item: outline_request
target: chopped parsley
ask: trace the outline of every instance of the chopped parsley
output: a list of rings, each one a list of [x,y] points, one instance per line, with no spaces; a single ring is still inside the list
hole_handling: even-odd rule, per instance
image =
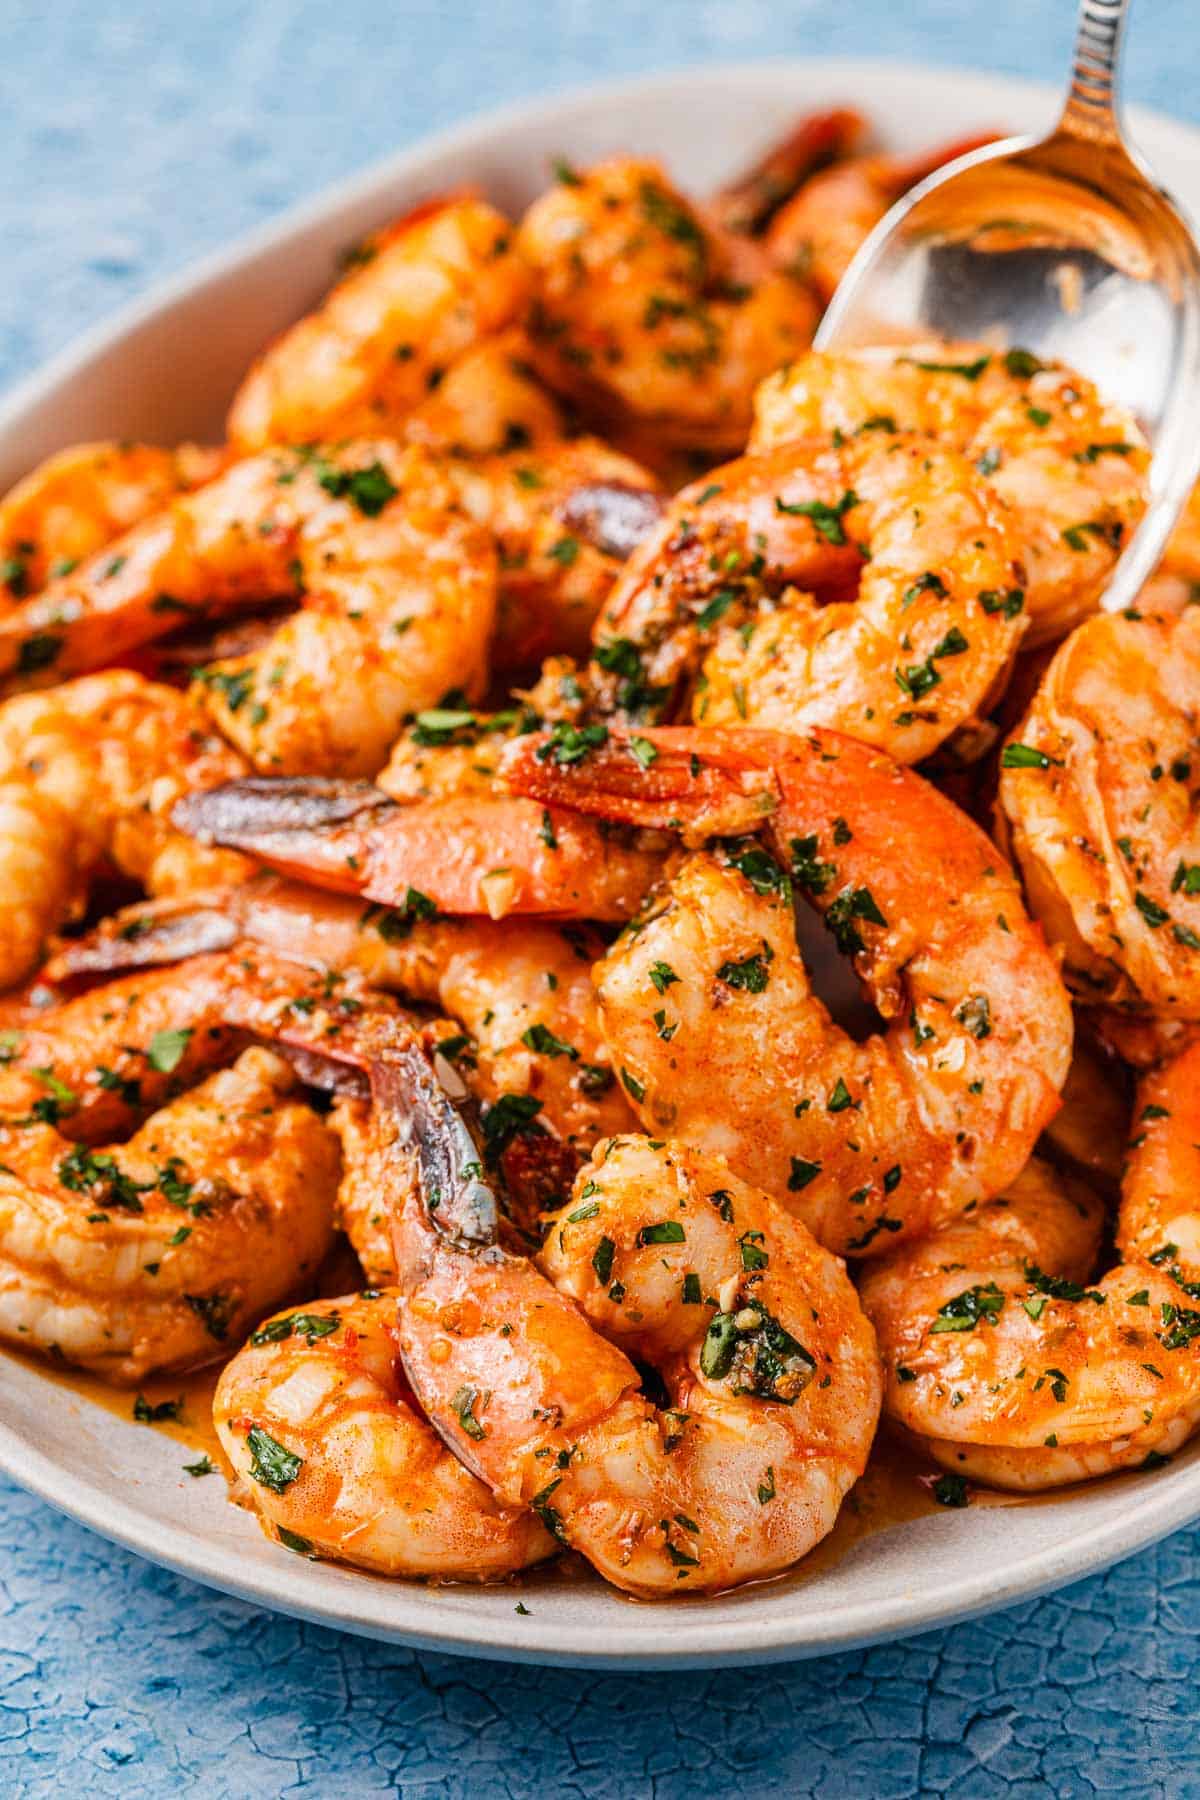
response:
[[[193,1028],[159,1030],[153,1035],[146,1053],[146,1059],[150,1067],[157,1072],[167,1074],[174,1071],[182,1059],[193,1034]]]
[[[274,1318],[252,1333],[249,1342],[255,1346],[284,1341],[293,1336],[304,1338],[310,1346],[315,1341],[333,1334],[341,1325],[341,1316],[336,1311],[326,1314],[298,1312]]]
[[[183,1397],[152,1403],[140,1391],[135,1398],[131,1414],[136,1422],[154,1424],[162,1422],[178,1422],[182,1416],[184,1404]]]
[[[818,534],[834,547],[844,546],[848,542],[843,523],[846,513],[859,504],[859,498],[853,489],[845,491],[836,506],[817,500],[789,503],[776,495],[775,504],[777,513],[808,518]]]
[[[939,1308],[934,1321],[929,1329],[931,1334],[972,1331],[981,1321],[994,1325],[1006,1300],[1002,1291],[993,1281],[983,1285],[975,1285],[946,1302]]]
[[[769,964],[773,957],[771,950],[764,944],[764,950],[738,961],[726,961],[717,969],[717,978],[731,988],[753,994],[760,994],[767,988],[769,980]]]
[[[533,1053],[556,1058],[564,1056],[575,1062],[579,1058],[579,1052],[573,1046],[550,1031],[548,1027],[541,1023],[534,1023],[521,1034],[521,1043]]]
[[[451,1400],[451,1406],[457,1417],[464,1433],[473,1440],[481,1440],[486,1436],[485,1428],[474,1415],[474,1408],[479,1396],[478,1390],[472,1386],[464,1384],[456,1391]]]
[[[377,517],[399,493],[381,462],[376,459],[361,469],[343,470],[324,463],[317,469],[319,485],[332,497],[349,499],[357,509],[367,517]]]
[[[647,1224],[639,1229],[636,1239],[638,1246],[676,1244],[685,1242],[685,1233],[682,1224],[675,1220],[665,1220]]]
[[[483,1120],[484,1145],[491,1156],[497,1156],[521,1133],[529,1130],[542,1108],[542,1102],[529,1094],[506,1093],[500,1096],[492,1104]]]
[[[247,1434],[246,1442],[252,1457],[250,1476],[261,1485],[276,1493],[283,1493],[294,1482],[303,1466],[303,1458],[290,1451],[262,1428],[254,1425]]]

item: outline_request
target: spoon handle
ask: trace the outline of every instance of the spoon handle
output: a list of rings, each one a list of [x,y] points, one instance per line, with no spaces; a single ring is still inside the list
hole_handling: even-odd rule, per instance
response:
[[[1123,27],[1130,0],[1080,0],[1069,91],[1058,129],[1060,134],[1095,143],[1118,143],[1123,140],[1117,113],[1117,100]]]

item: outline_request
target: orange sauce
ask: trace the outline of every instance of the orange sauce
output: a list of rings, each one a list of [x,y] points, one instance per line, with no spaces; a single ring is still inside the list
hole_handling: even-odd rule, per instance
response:
[[[221,1367],[218,1363],[180,1375],[151,1377],[135,1388],[115,1387],[97,1375],[10,1349],[2,1353],[36,1371],[43,1379],[74,1394],[79,1399],[127,1422],[135,1417],[134,1408],[140,1395],[152,1408],[164,1403],[179,1403],[178,1416],[156,1420],[150,1428],[160,1431],[188,1448],[204,1455],[225,1468],[212,1420],[212,1403]]]
[[[150,1376],[135,1387],[114,1386],[96,1374],[6,1347],[0,1354],[21,1362],[46,1380],[119,1419],[132,1420],[139,1395],[150,1407],[179,1402],[177,1415],[155,1420],[147,1426],[206,1456],[228,1476],[231,1472],[219,1445],[212,1418],[213,1402],[224,1360],[184,1373]],[[356,1290],[364,1284],[361,1268],[344,1240],[338,1242],[319,1270],[315,1284],[316,1298],[330,1298]],[[228,1352],[231,1357],[239,1346],[233,1345]]]
[[[941,1471],[911,1448],[881,1429],[863,1476],[848,1494],[832,1532],[797,1567],[779,1579],[801,1583],[829,1569],[859,1543],[880,1532],[944,1510],[934,1498],[932,1486]],[[217,1363],[183,1374],[150,1377],[135,1389],[116,1388],[94,1374],[7,1349],[0,1356],[11,1355],[57,1387],[70,1391],[80,1401],[127,1421],[132,1419],[139,1394],[151,1408],[164,1403],[178,1402],[178,1412],[147,1424],[194,1452],[196,1460],[206,1455],[228,1480],[233,1473],[220,1447],[212,1421],[213,1400],[223,1364]],[[336,1246],[321,1269],[316,1285],[317,1296],[331,1298],[362,1286],[361,1269],[344,1241]],[[520,1589],[568,1579],[596,1580],[584,1559],[571,1553],[508,1580]],[[988,1490],[970,1485],[972,1507],[1025,1505],[1054,1496],[1021,1496]]]
[[[932,1463],[881,1430],[864,1474],[847,1496],[833,1531],[793,1570],[779,1579],[802,1582],[826,1571],[857,1545],[877,1533],[944,1510],[933,1497],[932,1484],[939,1472]],[[130,1420],[138,1394],[152,1407],[164,1402],[180,1402],[178,1414],[149,1425],[194,1452],[197,1459],[206,1455],[228,1480],[232,1472],[220,1447],[212,1421],[212,1404],[222,1365],[216,1364],[182,1375],[149,1378],[137,1389],[116,1388],[86,1371],[46,1363],[14,1351],[5,1351],[57,1386],[118,1418]],[[509,1584],[522,1589],[564,1579],[595,1579],[583,1558],[569,1553],[541,1567],[510,1578]],[[973,1508],[1029,1504],[1035,1498],[991,1491],[971,1485],[970,1502]],[[343,1281],[337,1292],[355,1285]]]

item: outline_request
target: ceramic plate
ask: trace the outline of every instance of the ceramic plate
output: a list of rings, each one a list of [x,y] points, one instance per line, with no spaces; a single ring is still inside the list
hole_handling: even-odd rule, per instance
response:
[[[634,1605],[592,1579],[541,1576],[525,1589],[428,1588],[378,1579],[299,1558],[268,1542],[252,1519],[226,1504],[223,1481],[189,1479],[181,1444],[94,1404],[23,1361],[4,1357],[0,1379],[0,1465],[31,1490],[117,1542],[186,1575],[270,1608],[380,1638],[482,1656],[622,1668],[753,1663],[833,1651],[962,1619],[1081,1578],[1200,1516],[1200,1441],[1159,1473],[1111,1480],[1048,1501],[932,1513],[858,1537],[839,1555],[822,1552],[785,1581],[715,1599]],[[341,249],[430,192],[472,180],[514,213],[544,186],[550,157],[563,153],[580,162],[623,150],[662,157],[690,191],[702,192],[752,159],[801,110],[843,101],[863,106],[895,149],[910,149],[984,128],[1039,130],[1051,124],[1055,99],[1045,88],[974,74],[851,60],[702,70],[599,88],[473,122],[384,164],[176,280],[87,338],[18,390],[0,410],[0,490],[57,447],[90,437],[217,438],[228,399],[254,352],[323,293]],[[1133,132],[1166,183],[1192,212],[1200,215],[1200,132],[1161,117],[1135,114]]]

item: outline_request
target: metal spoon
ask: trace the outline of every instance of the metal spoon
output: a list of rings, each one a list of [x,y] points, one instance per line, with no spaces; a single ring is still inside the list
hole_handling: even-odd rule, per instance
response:
[[[1114,571],[1103,605],[1114,612],[1128,607],[1155,566],[1200,469],[1200,254],[1190,226],[1123,138],[1117,103],[1118,70],[1127,0],[1081,0],[1069,91],[1059,124],[1045,140],[1007,139],[961,157],[922,182],[896,204],[859,250],[820,325],[815,346],[827,350],[938,338],[980,339],[1062,361],[1093,380],[1103,395],[1125,405],[1141,422],[1153,449],[1148,510]]]

